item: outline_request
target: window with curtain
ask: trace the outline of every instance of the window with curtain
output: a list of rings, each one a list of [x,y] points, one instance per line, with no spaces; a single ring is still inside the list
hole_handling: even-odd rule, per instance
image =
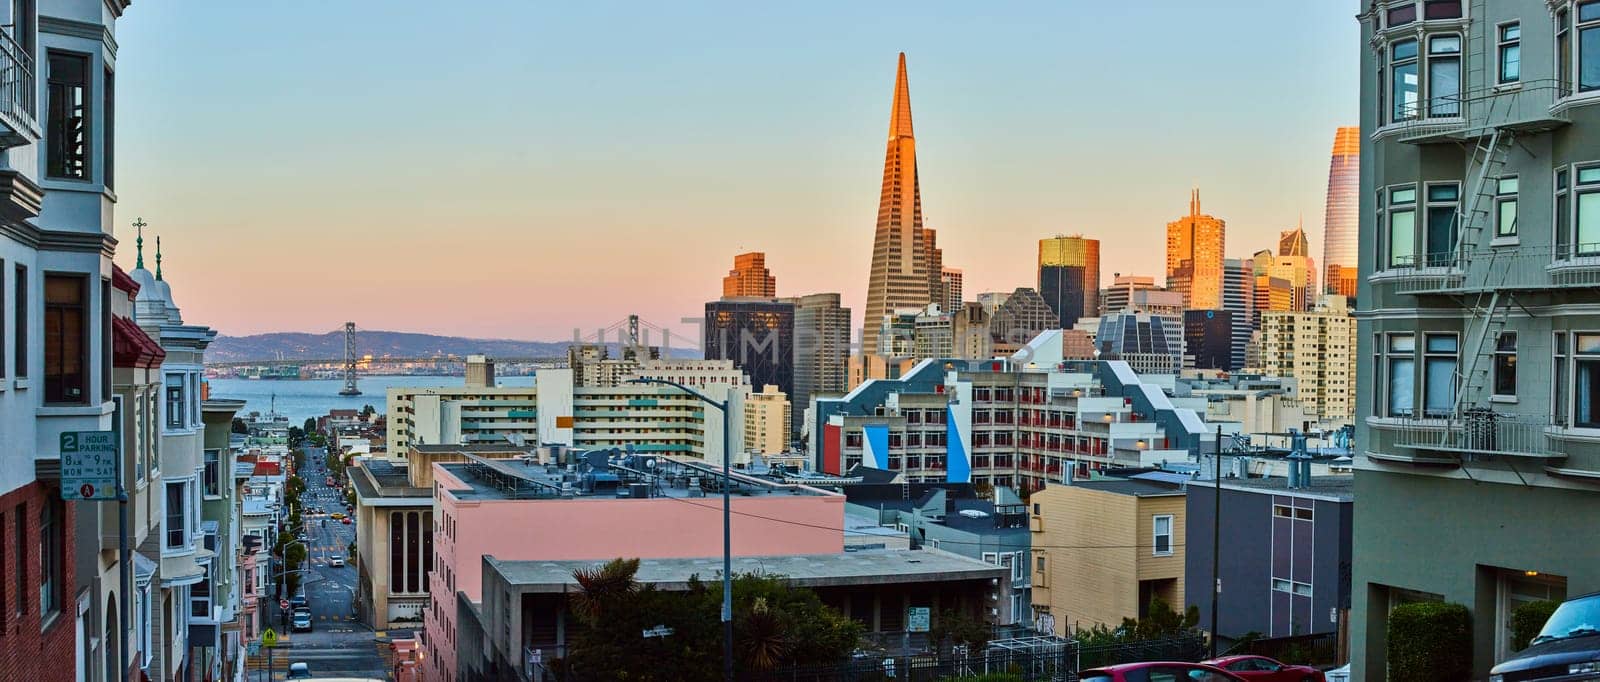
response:
[[[1581,428],[1600,428],[1600,395],[1600,334],[1580,334],[1573,334],[1574,389],[1573,394],[1573,426]]]
[[[1387,337],[1385,374],[1386,380],[1386,394],[1388,407],[1387,416],[1398,417],[1409,417],[1414,415],[1415,346],[1415,337],[1411,334],[1392,334]]]
[[[1153,517],[1153,554],[1159,556],[1171,555],[1173,551],[1172,541],[1173,525],[1173,515],[1158,515]]]
[[[1497,336],[1493,368],[1493,394],[1499,396],[1516,396],[1517,333],[1513,332],[1503,332]]]
[[[1450,415],[1454,409],[1456,386],[1456,373],[1458,358],[1458,340],[1455,334],[1429,334],[1425,336],[1424,361],[1424,415],[1430,417],[1441,417]]]

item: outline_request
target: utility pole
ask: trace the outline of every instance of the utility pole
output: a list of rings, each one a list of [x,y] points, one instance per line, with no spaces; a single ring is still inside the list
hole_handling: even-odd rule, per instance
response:
[[[1214,453],[1214,492],[1212,563],[1211,568],[1214,581],[1211,603],[1211,633],[1208,659],[1216,659],[1219,621],[1219,601],[1221,589],[1221,582],[1219,570],[1220,538],[1220,521],[1222,430],[1220,422],[1216,430]]]

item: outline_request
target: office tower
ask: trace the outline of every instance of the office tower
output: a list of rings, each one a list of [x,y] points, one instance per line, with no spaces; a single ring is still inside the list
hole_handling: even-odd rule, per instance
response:
[[[730,360],[749,377],[751,386],[776,385],[786,396],[793,393],[795,356],[794,349],[794,328],[795,304],[773,299],[735,298],[706,303],[702,350],[704,359]]]
[[[1187,310],[1183,315],[1186,368],[1232,371],[1241,367],[1243,363],[1235,364],[1234,355],[1234,314],[1227,310]]]
[[[952,313],[960,309],[963,299],[963,271],[957,268],[945,267],[941,271],[942,295],[941,310]]]
[[[1319,296],[1316,284],[1316,269],[1315,262],[1308,253],[1308,241],[1301,225],[1297,225],[1295,229],[1280,232],[1279,250],[1274,260],[1271,275],[1289,279],[1294,290],[1291,305],[1294,310],[1311,310]]]
[[[1095,344],[1102,360],[1125,360],[1136,373],[1178,373],[1184,366],[1184,335],[1182,315],[1157,313],[1123,311],[1102,317],[1095,338]]]
[[[1225,259],[1224,266],[1223,310],[1230,312],[1232,319],[1233,343],[1232,362],[1235,369],[1244,367],[1246,350],[1255,325],[1254,306],[1254,286],[1253,263],[1242,259]]]
[[[1296,229],[1281,231],[1279,239],[1278,256],[1309,256],[1309,243],[1303,229],[1303,225],[1297,223]]]
[[[468,355],[465,367],[465,386],[477,388],[491,387],[496,384],[494,360],[484,355]]]
[[[1600,552],[1590,543],[1600,508],[1600,442],[1593,438],[1600,417],[1600,271],[1592,265],[1600,239],[1600,180],[1592,165],[1600,156],[1592,140],[1600,128],[1600,111],[1582,104],[1592,98],[1600,52],[1594,49],[1594,5],[1585,1],[1499,0],[1488,3],[1417,3],[1414,17],[1398,2],[1360,14],[1361,139],[1359,270],[1355,488],[1351,631],[1353,679],[1381,679],[1387,666],[1387,617],[1396,604],[1417,597],[1465,606],[1469,613],[1471,671],[1460,678],[1489,679],[1491,665],[1516,651],[1507,630],[1524,598],[1563,600],[1600,589]]]
[[[847,391],[847,370],[850,353],[851,310],[841,306],[841,295],[836,293],[820,293],[785,299],[794,306],[794,370],[793,391],[790,395],[796,424],[814,397],[838,395]]]
[[[1075,235],[1040,239],[1038,249],[1038,291],[1058,319],[1061,328],[1071,328],[1079,318],[1098,314],[1100,245],[1098,240]]]
[[[1225,221],[1201,212],[1199,190],[1195,188],[1192,192],[1188,215],[1167,224],[1166,241],[1166,267],[1167,289],[1183,293],[1186,309],[1216,309],[1221,307],[1222,265],[1225,243]]]
[[[1119,312],[1129,307],[1137,292],[1144,291],[1165,291],[1165,288],[1155,285],[1153,277],[1134,275],[1123,275],[1117,272],[1114,276],[1114,281],[1112,285],[1101,292],[1100,297],[1098,315],[1104,315]]]
[[[939,309],[932,304],[914,318],[913,354],[917,359],[946,358],[954,356],[954,342],[953,329],[955,314]]]
[[[994,311],[990,325],[992,341],[997,348],[1014,351],[1044,331],[1060,328],[1059,321],[1039,293],[1032,288],[1020,287],[1013,291]]]
[[[723,279],[723,297],[761,297],[770,298],[776,296],[775,278],[765,266],[765,254],[761,252],[750,252],[735,256],[734,267]]]
[[[1355,323],[1342,296],[1334,294],[1323,296],[1313,311],[1266,311],[1262,313],[1258,343],[1260,363],[1253,369],[1270,376],[1294,378],[1298,385],[1299,398],[1309,413],[1317,414],[1326,424],[1341,425],[1349,423],[1353,415],[1354,384],[1351,380],[1351,363],[1355,340]]]
[[[1325,291],[1352,298],[1356,296],[1359,213],[1359,163],[1360,129],[1353,127],[1339,127],[1336,133],[1331,156],[1325,211],[1323,260],[1325,271]]]
[[[933,230],[924,228],[923,222],[905,57],[901,52],[896,79],[864,317],[863,355],[877,354],[877,337],[872,332],[886,315],[903,308],[919,309],[934,300],[934,290],[940,281],[942,259],[934,242]]]

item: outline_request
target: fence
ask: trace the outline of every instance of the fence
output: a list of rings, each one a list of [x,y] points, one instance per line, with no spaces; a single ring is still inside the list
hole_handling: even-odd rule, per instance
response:
[[[1024,682],[1046,681],[1076,682],[1078,671],[1112,664],[1152,660],[1197,661],[1205,657],[1206,647],[1204,638],[1196,635],[1160,640],[1085,646],[1073,641],[1050,637],[1032,637],[995,641],[981,653],[952,652],[903,656],[861,656],[842,664],[797,667],[761,673],[741,672],[739,679],[754,682],[939,682],[989,674],[1009,674]]]
[[[1316,634],[1249,640],[1236,644],[1228,653],[1233,654],[1251,654],[1265,656],[1287,663],[1301,665],[1324,666],[1336,665],[1338,656],[1338,632],[1327,632]]]

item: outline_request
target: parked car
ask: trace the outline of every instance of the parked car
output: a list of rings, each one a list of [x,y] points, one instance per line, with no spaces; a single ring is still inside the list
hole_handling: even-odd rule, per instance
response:
[[[345,558],[341,555],[336,555],[330,558],[330,566],[335,567],[345,567]]]
[[[1590,679],[1600,672],[1600,593],[1594,593],[1565,601],[1554,611],[1527,648],[1491,669],[1490,682],[1515,682],[1545,680]]]
[[[295,662],[290,664],[287,679],[312,679],[311,671],[308,663],[304,662]]]
[[[344,517],[341,521],[343,524],[347,525],[351,525],[352,523],[351,519],[348,517]]]
[[[346,514],[339,512],[334,512],[330,517],[337,520],[341,520],[346,518]]]
[[[1324,674],[1316,668],[1306,666],[1285,664],[1269,657],[1253,655],[1224,656],[1203,663],[1226,670],[1253,682],[1325,682]]]
[[[1079,682],[1245,682],[1244,678],[1211,665],[1177,662],[1143,662],[1117,665],[1081,671],[1078,675]]]
[[[306,609],[297,609],[292,616],[291,623],[292,630],[296,632],[310,632],[313,628],[313,620],[311,612],[308,608]]]
[[[308,600],[304,594],[294,595],[290,600],[290,605],[292,610],[297,611],[308,607]]]

